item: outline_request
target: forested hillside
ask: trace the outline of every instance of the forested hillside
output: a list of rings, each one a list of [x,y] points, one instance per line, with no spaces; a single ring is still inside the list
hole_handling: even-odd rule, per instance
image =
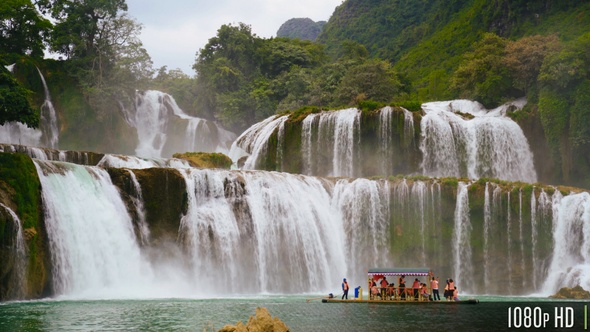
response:
[[[408,1],[386,1],[348,0],[338,7],[318,38],[331,56],[338,57],[351,42],[364,46],[372,58],[380,58],[391,63],[394,71],[411,83],[409,99],[423,101],[465,98],[476,100],[489,107],[494,107],[507,100],[525,96],[530,101],[524,113],[518,114],[518,121],[527,128],[536,122],[541,129],[539,139],[546,140],[551,154],[544,159],[546,163],[554,163],[554,171],[562,181],[590,185],[585,174],[589,172],[590,138],[590,36],[590,3],[583,1],[510,1],[506,0]]]

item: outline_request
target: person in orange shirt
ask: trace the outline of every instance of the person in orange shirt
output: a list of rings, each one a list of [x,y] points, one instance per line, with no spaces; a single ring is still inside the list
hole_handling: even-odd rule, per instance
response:
[[[415,278],[415,280],[412,287],[414,292],[414,298],[418,300],[419,294],[420,283],[418,278]]]

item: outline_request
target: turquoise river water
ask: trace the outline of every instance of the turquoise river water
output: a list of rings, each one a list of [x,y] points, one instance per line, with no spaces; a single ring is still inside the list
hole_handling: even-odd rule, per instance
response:
[[[481,302],[475,305],[439,304],[410,304],[323,303],[319,300],[305,301],[315,296],[278,296],[274,295],[246,298],[198,299],[89,300],[62,300],[58,299],[0,303],[0,331],[216,331],[228,324],[234,325],[239,321],[246,323],[257,307],[266,307],[272,316],[280,318],[293,331],[389,331],[393,330],[414,331],[426,330],[433,331],[497,331],[522,329],[533,330],[586,330],[587,302],[564,302],[538,298],[493,297],[487,296],[475,297]]]

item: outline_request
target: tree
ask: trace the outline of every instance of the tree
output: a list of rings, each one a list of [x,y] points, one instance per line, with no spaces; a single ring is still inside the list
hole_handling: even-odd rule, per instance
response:
[[[485,33],[480,41],[476,42],[474,45],[473,51],[466,54],[463,61],[459,66],[451,80],[451,89],[457,92],[462,98],[466,98],[478,100],[487,107],[497,106],[502,100],[510,95],[510,90],[512,86],[512,79],[509,71],[504,64],[504,57],[506,45],[506,40],[492,33]]]
[[[366,99],[382,102],[388,102],[392,100],[399,91],[401,86],[396,73],[387,61],[375,59],[367,61],[350,68],[343,77],[336,92],[336,100],[339,105],[353,104],[356,102]]]
[[[0,4],[0,51],[7,53],[15,53],[25,55],[25,54],[35,58],[39,58],[43,57],[44,49],[43,41],[52,25],[48,20],[41,17],[30,0],[3,0]]]
[[[506,55],[504,59],[505,64],[512,74],[514,81],[514,87],[521,90],[526,94],[532,89],[537,90],[536,82],[544,60],[547,55],[557,52],[561,46],[558,37],[555,35],[546,36],[536,35],[519,39],[515,41],[508,42],[506,46]]]
[[[37,4],[42,11],[49,14],[56,22],[50,37],[51,50],[65,56],[68,60],[69,73],[77,79],[86,97],[96,111],[99,120],[118,109],[119,102],[126,101],[131,103],[134,99],[135,89],[145,86],[153,74],[152,61],[139,39],[141,25],[126,15],[127,6],[124,0],[37,0]]]
[[[217,119],[221,119],[226,126],[230,126],[233,130],[238,131],[244,129],[253,122],[261,120],[256,114],[255,109],[248,102],[250,96],[249,92],[253,87],[247,87],[259,77],[262,60],[262,54],[260,50],[263,41],[251,32],[251,27],[240,22],[237,26],[223,25],[218,31],[216,36],[210,39],[204,48],[200,49],[193,67],[197,73],[197,111],[202,114],[213,114]]]
[[[26,124],[28,127],[37,128],[39,124],[39,111],[33,109],[30,105],[28,97],[32,93],[23,87],[14,79],[9,71],[5,68],[3,63],[0,63],[0,126],[8,122],[20,122]]]
[[[119,12],[127,10],[127,5],[124,0],[81,0],[77,1],[67,0],[37,0],[37,4],[42,11],[50,14],[56,23],[51,34],[50,44],[53,51],[64,55],[69,58],[84,58],[88,56],[93,57],[97,51],[95,45],[101,37],[101,33],[106,22],[116,18]]]

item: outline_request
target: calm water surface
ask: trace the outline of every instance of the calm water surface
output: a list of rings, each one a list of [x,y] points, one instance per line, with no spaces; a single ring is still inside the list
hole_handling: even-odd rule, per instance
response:
[[[318,300],[307,302],[304,296],[269,296],[267,297],[224,299],[164,299],[142,300],[55,300],[0,303],[0,331],[216,331],[228,323],[234,325],[239,321],[246,323],[257,307],[266,307],[272,316],[280,318],[293,331],[388,331],[392,330],[415,331],[492,331],[513,330],[508,328],[508,308],[520,308],[513,313],[519,314],[529,307],[532,313],[529,322],[536,318],[549,318],[538,329],[533,326],[528,330],[555,330],[555,309],[569,306],[573,315],[571,320],[557,320],[564,325],[572,324],[572,328],[563,330],[584,330],[584,315],[588,302],[559,302],[536,298],[478,297],[480,303],[476,305],[422,304],[401,304],[322,303]],[[534,317],[541,313],[545,316]]]

